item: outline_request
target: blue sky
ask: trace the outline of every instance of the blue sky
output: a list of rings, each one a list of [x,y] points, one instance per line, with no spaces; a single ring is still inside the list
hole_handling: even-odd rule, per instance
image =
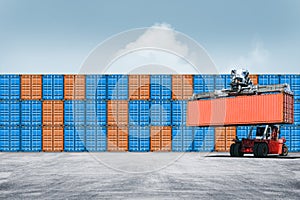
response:
[[[83,61],[90,51],[100,43],[111,36],[133,28],[149,27],[157,23],[167,23],[175,30],[183,33],[194,39],[204,47],[221,71],[227,72],[231,66],[242,66],[248,68],[253,73],[300,73],[300,61],[300,1],[285,0],[244,1],[234,0],[224,1],[220,0],[204,1],[168,1],[156,0],[148,1],[134,0],[120,1],[112,0],[108,1],[54,0],[0,0],[0,73],[77,73]]]

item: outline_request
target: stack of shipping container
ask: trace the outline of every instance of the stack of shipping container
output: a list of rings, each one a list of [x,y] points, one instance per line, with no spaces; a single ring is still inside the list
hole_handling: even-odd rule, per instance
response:
[[[251,126],[209,127],[188,127],[186,123],[187,101],[193,94],[221,89],[230,87],[230,75],[0,75],[0,151],[66,151],[70,152],[83,151],[129,151],[136,152],[159,151],[174,151],[178,152],[189,151],[228,151],[233,139],[237,137],[247,137]],[[291,125],[282,125],[280,134],[285,137],[290,151],[300,151],[300,75],[251,75],[252,83],[264,85],[269,84],[288,83],[295,96],[295,123]]]

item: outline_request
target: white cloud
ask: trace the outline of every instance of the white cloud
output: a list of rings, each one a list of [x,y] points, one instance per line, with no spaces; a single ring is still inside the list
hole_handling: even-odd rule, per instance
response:
[[[262,70],[270,66],[270,51],[265,48],[263,42],[259,40],[254,40],[252,45],[252,49],[249,51],[247,55],[243,55],[241,56],[235,61],[231,63],[231,67],[244,68],[246,68],[251,72],[249,73],[258,72],[264,71]]]

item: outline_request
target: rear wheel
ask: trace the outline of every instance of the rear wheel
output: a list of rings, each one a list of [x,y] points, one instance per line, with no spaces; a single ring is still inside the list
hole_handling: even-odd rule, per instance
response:
[[[266,157],[268,153],[268,147],[266,143],[260,143],[258,147],[258,156],[261,157]]]
[[[282,147],[282,152],[281,156],[287,156],[288,154],[288,148],[284,143]]]
[[[259,143],[255,143],[253,149],[254,157],[259,157],[258,154],[258,147]]]
[[[232,145],[231,143],[230,150],[230,155],[231,157],[235,157],[234,151],[235,145],[235,143],[233,143]]]
[[[244,154],[245,153],[241,152],[241,144],[240,143],[236,143],[234,147],[234,155],[238,157],[242,157]]]

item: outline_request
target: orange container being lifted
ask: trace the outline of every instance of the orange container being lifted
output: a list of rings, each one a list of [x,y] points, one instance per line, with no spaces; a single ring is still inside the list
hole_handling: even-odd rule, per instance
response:
[[[43,143],[42,146],[42,150],[48,152],[52,152],[63,151],[64,149],[64,130],[62,126],[43,126],[42,131],[42,138]]]
[[[107,129],[107,151],[128,151],[128,127],[126,126],[108,126]]]
[[[150,143],[150,150],[153,151],[171,151],[172,149],[172,134],[171,127],[167,126],[160,127],[158,126],[152,126],[150,130],[151,135],[150,138],[151,138]]]
[[[246,96],[241,96],[228,98],[210,99],[190,101],[188,102],[187,111],[187,126],[212,126],[235,125],[267,124],[292,124],[294,121],[294,99],[292,95],[284,93],[278,93],[276,94],[270,94]]]
[[[42,75],[21,75],[21,99],[24,100],[41,100],[42,98]]]
[[[230,126],[228,127],[216,127],[215,130],[215,151],[224,152],[228,152],[230,149],[231,144],[235,142],[232,140],[236,139],[236,127],[234,126]]]
[[[177,100],[186,100],[193,96],[193,75],[172,75],[172,99]]]
[[[109,100],[107,103],[107,123],[109,126],[114,125],[128,125],[128,101],[124,100]]]
[[[149,100],[150,98],[150,75],[129,75],[129,99],[132,100]]]
[[[83,75],[65,75],[64,78],[64,99],[69,100],[84,100],[85,98],[85,76]]]
[[[48,126],[63,126],[64,124],[64,105],[63,101],[55,100],[46,100],[48,101],[43,101],[42,108],[43,106],[43,125]]]

